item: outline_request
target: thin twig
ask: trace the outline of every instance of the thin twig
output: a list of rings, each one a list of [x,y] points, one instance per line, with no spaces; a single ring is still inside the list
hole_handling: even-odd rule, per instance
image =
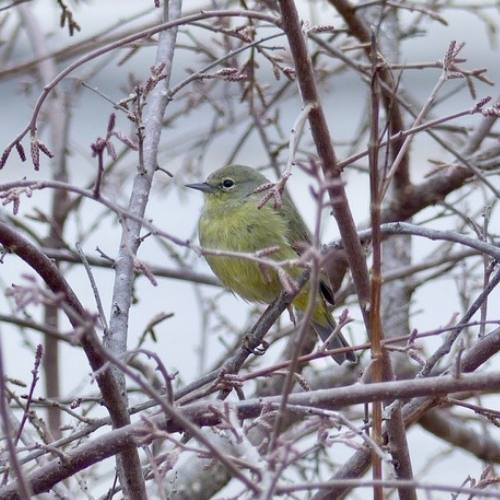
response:
[[[79,242],[76,242],[75,246],[81,259],[81,261],[84,267],[91,285],[94,295],[98,309],[104,332],[108,332],[108,326],[104,310],[97,285],[94,278],[90,265],[86,256],[83,251],[81,246]]]
[[[3,360],[3,351],[2,342],[0,342],[0,407],[1,423],[10,463],[12,469],[16,478],[15,487],[19,493],[19,497],[23,500],[28,500],[32,497],[30,484],[23,471],[18,459],[15,442],[12,435],[11,423],[8,408],[6,385],[6,379]]]

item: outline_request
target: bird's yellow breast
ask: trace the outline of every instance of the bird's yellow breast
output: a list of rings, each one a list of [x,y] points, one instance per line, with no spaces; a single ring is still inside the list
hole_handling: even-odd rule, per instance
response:
[[[255,199],[250,199],[237,205],[214,208],[206,207],[199,223],[200,244],[206,249],[235,251],[251,253],[277,245],[280,249],[267,257],[276,260],[283,260],[295,258],[296,254],[290,244],[288,237],[289,228],[286,222],[277,211],[267,205],[258,210]],[[225,286],[247,300],[268,303],[275,299],[281,290],[281,286],[275,271],[268,267],[247,259],[224,256],[213,256],[207,255],[206,258],[211,268]]]

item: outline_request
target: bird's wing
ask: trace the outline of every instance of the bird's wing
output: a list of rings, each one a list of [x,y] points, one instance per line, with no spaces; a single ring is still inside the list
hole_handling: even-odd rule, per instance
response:
[[[299,256],[304,252],[304,244],[311,244],[312,240],[312,236],[310,232],[293,202],[287,193],[284,193],[283,198],[283,205],[280,211],[288,222],[289,230],[289,240],[292,247]],[[323,271],[320,276],[320,282],[319,286],[322,297],[330,304],[334,305],[334,294],[328,276]]]

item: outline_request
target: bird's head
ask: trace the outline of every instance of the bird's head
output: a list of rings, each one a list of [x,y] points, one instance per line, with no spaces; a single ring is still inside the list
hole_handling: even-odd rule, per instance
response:
[[[243,201],[249,196],[255,192],[256,188],[269,181],[266,177],[254,169],[250,167],[238,165],[228,165],[213,172],[204,183],[188,184],[185,186],[187,187],[201,191],[205,194],[206,203],[217,205],[227,203]]]

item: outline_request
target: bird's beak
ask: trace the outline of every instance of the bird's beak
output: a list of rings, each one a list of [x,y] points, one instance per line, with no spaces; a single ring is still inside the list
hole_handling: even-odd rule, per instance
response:
[[[187,184],[184,186],[186,187],[198,190],[206,193],[210,193],[214,191],[214,187],[209,184],[205,182],[201,183]]]

